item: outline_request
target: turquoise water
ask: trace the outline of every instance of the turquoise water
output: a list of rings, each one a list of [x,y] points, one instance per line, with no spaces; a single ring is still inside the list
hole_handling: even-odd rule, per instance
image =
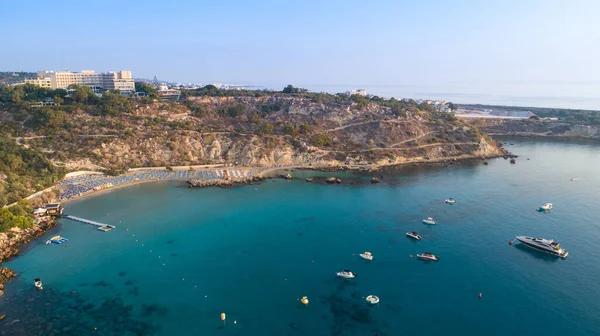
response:
[[[542,335],[600,335],[600,271],[595,244],[600,240],[598,197],[600,190],[600,143],[510,139],[509,149],[521,156],[514,166],[504,159],[491,160],[489,166],[471,162],[447,167],[411,167],[385,172],[382,184],[370,185],[368,176],[342,174],[343,185],[277,180],[230,189],[188,189],[177,183],[142,184],[67,204],[66,213],[116,225],[117,229],[104,234],[89,225],[62,220],[59,226],[6,265],[21,275],[6,286],[7,294],[0,299],[0,313],[6,312],[7,318],[0,322],[0,335],[136,335],[505,335],[511,333]],[[522,234],[557,239],[570,253],[566,261],[507,242],[514,236]],[[442,257],[438,263],[424,262],[408,256],[428,250]],[[69,244],[44,246],[43,240],[57,233],[70,239]],[[359,273],[357,279],[346,281],[336,278],[334,272],[347,268]],[[372,293],[382,298],[378,306],[368,307],[363,298]],[[551,213],[537,213],[535,208],[547,202],[555,203]],[[416,230],[424,237],[419,242],[406,238],[404,232]],[[432,227],[420,223],[424,217],[433,216],[440,224]],[[41,277],[45,288],[40,293],[33,288],[34,277]],[[376,258],[368,263],[357,256],[368,249]],[[308,295],[310,304],[303,308],[296,299]],[[441,203],[447,196],[459,200],[454,206]],[[297,177],[327,174],[295,171]],[[226,325],[221,324],[220,312],[227,313]]]

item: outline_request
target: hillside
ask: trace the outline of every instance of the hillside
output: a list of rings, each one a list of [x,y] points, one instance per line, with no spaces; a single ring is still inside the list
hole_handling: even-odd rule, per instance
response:
[[[339,95],[317,94],[300,91],[290,93],[255,91],[238,91],[200,90],[188,92],[184,102],[170,102],[122,97],[110,92],[99,98],[82,86],[68,96],[64,90],[48,90],[27,85],[15,87],[5,87],[0,96],[4,104],[0,109],[0,131],[11,136],[21,148],[34,151],[52,162],[59,172],[86,168],[114,172],[134,167],[226,163],[250,166],[293,165],[373,167],[407,162],[501,155],[502,151],[490,138],[449,114],[435,112],[411,102]],[[30,103],[49,97],[62,105],[40,106]],[[38,171],[47,180],[54,176],[45,168]],[[9,175],[11,169],[6,164],[0,167],[0,174]],[[38,183],[40,187],[48,183]]]

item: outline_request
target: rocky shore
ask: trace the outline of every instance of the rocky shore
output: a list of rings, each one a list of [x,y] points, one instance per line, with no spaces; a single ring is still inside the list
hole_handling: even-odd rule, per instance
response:
[[[17,255],[21,246],[28,243],[44,234],[47,230],[55,226],[56,221],[52,219],[47,222],[40,224],[28,229],[13,228],[7,232],[3,233],[0,233],[0,264],[5,261]],[[5,268],[0,268],[0,297],[3,293],[3,284],[16,275],[12,270]]]
[[[259,182],[264,180],[267,178],[260,176],[251,177],[234,179],[230,179],[224,180],[226,179],[207,180],[201,179],[191,179],[187,181],[188,187],[193,188],[216,187],[214,186],[225,187],[230,187],[235,185],[246,184],[252,184],[255,182]]]

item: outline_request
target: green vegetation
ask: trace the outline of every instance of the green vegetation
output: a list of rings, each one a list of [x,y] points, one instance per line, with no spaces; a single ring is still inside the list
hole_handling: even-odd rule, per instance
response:
[[[135,88],[136,92],[143,92],[148,96],[152,98],[157,98],[157,90],[151,85],[147,84],[143,82],[135,82]]]
[[[0,206],[2,206],[18,201],[33,193],[44,189],[52,185],[63,177],[65,173],[63,169],[56,167],[42,155],[42,153],[36,150],[17,145],[15,141],[4,136],[0,136]]]
[[[297,88],[293,86],[290,84],[291,85],[287,85],[282,91],[283,93],[292,94],[301,93],[305,93],[309,91],[306,89],[301,88]]]
[[[16,215],[7,208],[0,208],[0,232],[4,232],[8,230],[13,227],[18,227],[23,229],[33,227],[33,219],[30,214],[24,215]]]
[[[326,133],[321,133],[314,135],[312,138],[312,142],[315,146],[319,147],[330,146],[332,143],[332,139],[330,135]]]
[[[274,130],[274,126],[271,124],[267,122],[265,122],[261,127],[259,131],[260,134],[265,135],[269,134],[273,134]]]

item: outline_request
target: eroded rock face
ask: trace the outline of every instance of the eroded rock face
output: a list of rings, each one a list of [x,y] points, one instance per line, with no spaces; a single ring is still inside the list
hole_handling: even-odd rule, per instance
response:
[[[460,121],[444,119],[440,116],[417,111],[405,113],[400,117],[393,115],[390,108],[373,103],[362,106],[346,101],[324,103],[306,98],[273,94],[260,97],[196,97],[187,102],[205,112],[199,116],[182,103],[160,103],[138,106],[134,113],[117,117],[95,117],[78,110],[69,115],[70,129],[48,138],[27,140],[27,145],[46,150],[53,162],[66,164],[71,170],[80,165],[122,169],[166,165],[179,166],[205,164],[237,163],[246,166],[302,165],[325,166],[354,165],[379,165],[400,164],[408,161],[469,156],[501,156],[497,144],[487,140],[476,130]],[[228,114],[227,109],[241,105],[245,108],[242,114],[234,116]],[[264,124],[271,124],[274,132],[263,132]],[[27,134],[32,136],[43,135],[44,130],[38,130],[39,134]]]

